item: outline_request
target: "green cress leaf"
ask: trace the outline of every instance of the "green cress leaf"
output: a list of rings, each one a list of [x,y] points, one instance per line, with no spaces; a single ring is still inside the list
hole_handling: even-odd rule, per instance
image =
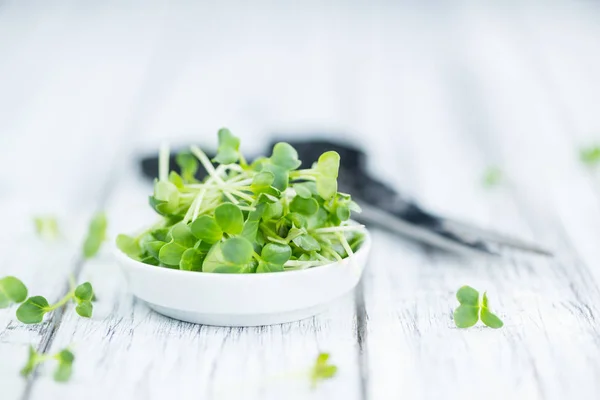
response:
[[[156,181],[154,185],[154,198],[161,202],[166,202],[168,210],[174,211],[179,205],[179,196],[180,194],[176,185],[171,182],[167,181]]]
[[[267,243],[263,248],[261,253],[261,257],[265,262],[277,265],[282,265],[286,263],[290,258],[292,254],[292,251],[289,245],[280,244],[276,243]]]
[[[178,267],[181,261],[184,252],[189,248],[179,243],[173,242],[166,244],[160,248],[158,260],[163,264],[174,267]]]
[[[319,158],[315,168],[317,175],[316,187],[319,194],[325,200],[332,198],[337,192],[337,179],[339,170],[340,158],[339,153],[332,151],[330,151],[322,154]]]
[[[141,251],[139,243],[137,239],[127,235],[123,234],[119,234],[116,239],[116,244],[119,249],[124,253],[130,257],[135,259],[139,258]]]
[[[502,328],[503,324],[502,320],[490,311],[488,305],[488,301],[487,294],[488,293],[484,292],[483,297],[480,315],[481,321],[487,326],[491,328],[495,329]]]
[[[140,259],[141,262],[149,265],[158,266],[160,265],[159,259],[152,256],[145,256]]]
[[[215,219],[217,223],[221,228],[225,232],[231,234],[238,234],[242,232],[244,221],[242,212],[239,207],[231,203],[223,203],[215,209]]]
[[[266,171],[261,171],[254,176],[250,187],[253,193],[257,195],[261,193],[269,191],[274,181],[275,177],[273,173]]]
[[[310,198],[314,195],[318,195],[315,182],[303,182],[301,183],[297,183],[293,185],[293,187],[297,195],[301,197],[306,199]]]
[[[88,281],[84,283],[77,286],[74,292],[74,297],[79,301],[91,301],[94,296],[94,294],[92,286]]]
[[[20,374],[24,377],[26,377],[30,376],[33,371],[34,371],[36,366],[37,366],[38,354],[34,347],[30,345],[29,348],[27,361],[24,367],[20,370]]]
[[[302,249],[306,251],[318,251],[322,249],[318,241],[313,237],[308,234],[303,234],[293,239],[292,242],[297,246]]]
[[[265,273],[278,272],[282,272],[285,270],[284,269],[283,265],[270,263],[264,261],[260,261],[258,265],[256,271],[256,273]]]
[[[145,243],[143,247],[144,251],[150,256],[159,261],[159,257],[160,251],[164,245],[168,244],[166,242],[160,241],[156,240],[158,241],[153,241]]]
[[[278,200],[277,202],[271,203],[266,204],[266,205],[262,218],[265,221],[282,218],[283,214],[283,205]]]
[[[283,167],[276,165],[270,161],[264,163],[262,167],[262,172],[268,172],[274,175],[274,180],[271,186],[278,190],[283,191],[288,187],[289,183],[289,171]]]
[[[361,207],[355,202],[351,200],[348,204],[348,207],[352,212],[361,213],[362,211]]]
[[[313,229],[325,226],[329,218],[329,214],[327,212],[324,208],[320,207],[315,214],[307,218],[307,228],[309,229]]]
[[[190,247],[194,246],[197,241],[196,237],[193,234],[190,228],[186,223],[181,222],[174,225],[171,229],[169,233],[171,237],[173,242],[180,244],[186,247]]]
[[[286,215],[285,218],[291,222],[292,222],[293,226],[300,227],[306,227],[307,223],[306,219],[303,215],[296,212],[291,212]]]
[[[337,207],[335,212],[337,217],[340,221],[347,221],[350,217],[350,210],[347,206],[341,205]]]
[[[151,237],[152,236],[158,241],[167,242],[171,241],[170,240],[169,234],[170,228],[160,228],[155,230],[154,229],[151,233]]]
[[[86,259],[95,256],[99,250],[106,236],[107,221],[106,216],[103,212],[95,214],[90,223],[87,236],[84,242],[83,249],[83,254]]]
[[[502,182],[503,178],[503,174],[501,169],[495,166],[490,166],[484,172],[482,181],[484,186],[490,188],[498,185]]]
[[[267,206],[266,202],[265,203],[257,204],[255,210],[250,212],[241,232],[241,236],[245,238],[251,242],[251,243],[255,243],[260,221],[263,214]]]
[[[218,131],[218,141],[219,143],[216,157],[212,160],[222,164],[231,164],[237,162],[239,158],[239,151],[240,139],[231,134],[228,128],[223,128]]]
[[[221,240],[223,232],[217,223],[214,218],[207,215],[203,215],[194,220],[190,226],[191,231],[196,238],[200,239],[209,243],[215,243]]]
[[[473,306],[478,306],[479,296],[479,292],[473,288],[465,285],[460,288],[457,292],[456,297],[460,304],[472,305]]]
[[[254,250],[252,244],[246,239],[239,237],[235,237],[215,244],[208,253],[203,264],[203,272],[230,273],[242,273],[253,272],[254,266],[252,263],[252,254]]]
[[[18,278],[11,276],[6,276],[0,280],[0,308],[4,308],[8,307],[12,303],[22,303],[27,297],[28,292],[27,288]]]
[[[252,258],[253,248],[251,243],[247,240],[243,238],[238,237],[228,239],[221,244],[222,251],[225,259],[230,262],[237,265],[247,264]]]
[[[476,324],[479,319],[479,292],[470,286],[462,286],[457,292],[456,297],[460,304],[454,312],[454,320],[457,327],[462,328],[467,328]]]
[[[600,164],[600,146],[596,145],[591,146],[587,147],[581,149],[579,155],[581,162],[589,166],[594,166]]]
[[[298,168],[301,164],[301,162],[298,158],[298,154],[296,150],[288,143],[281,142],[274,145],[270,159],[272,163],[287,170],[294,170]]]
[[[82,317],[89,318],[91,318],[93,311],[93,305],[91,301],[79,301],[75,308],[76,313]]]
[[[202,271],[202,264],[207,253],[194,248],[188,248],[182,255],[179,267],[181,270],[194,271]]]
[[[45,240],[53,240],[57,238],[60,234],[57,221],[55,217],[51,216],[39,216],[34,218],[35,228],[36,226],[36,231],[41,238]]]
[[[458,328],[467,328],[472,326],[476,324],[479,319],[479,307],[470,305],[463,304],[456,308],[453,315],[455,323]]]
[[[195,175],[198,169],[198,161],[196,157],[189,152],[182,152],[176,155],[176,162],[180,168],[182,177],[184,181],[191,182],[195,181]]]
[[[49,303],[44,297],[40,296],[34,296],[29,298],[23,303],[19,307],[16,312],[17,319],[22,322],[26,324],[31,324],[40,323],[43,319],[44,315],[49,311]]]
[[[324,380],[329,379],[335,376],[337,372],[337,366],[329,363],[330,354],[326,353],[320,353],[317,358],[314,365],[311,369],[310,375],[311,385],[312,389],[316,388],[318,383]]]
[[[55,355],[54,358],[58,361],[58,365],[53,377],[56,382],[65,382],[69,380],[72,374],[72,367],[75,357],[73,353],[69,349],[64,349]]]
[[[172,170],[169,174],[169,182],[173,183],[178,189],[183,189],[185,185],[185,184],[182,177],[176,172]]]
[[[303,198],[299,196],[295,196],[290,204],[290,210],[293,212],[297,212],[301,214],[306,216],[310,216],[316,213],[319,207],[318,203],[313,197],[307,198]]]

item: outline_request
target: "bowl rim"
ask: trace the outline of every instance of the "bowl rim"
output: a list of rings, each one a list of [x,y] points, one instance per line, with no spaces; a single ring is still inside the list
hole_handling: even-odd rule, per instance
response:
[[[163,274],[167,275],[174,274],[178,274],[182,277],[187,275],[189,277],[195,276],[198,277],[221,277],[219,279],[271,279],[275,277],[296,276],[301,274],[306,275],[308,274],[323,273],[342,263],[355,259],[364,253],[368,253],[371,246],[371,236],[369,230],[364,227],[363,231],[365,239],[358,249],[354,254],[339,261],[336,261],[316,267],[298,270],[292,270],[275,273],[222,273],[212,272],[192,271],[154,266],[141,262],[130,257],[118,248],[113,241],[113,254],[119,259],[128,265],[128,267],[146,271],[152,274]]]

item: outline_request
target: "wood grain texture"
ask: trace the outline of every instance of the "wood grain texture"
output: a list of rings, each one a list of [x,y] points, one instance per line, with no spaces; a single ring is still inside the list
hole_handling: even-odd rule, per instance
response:
[[[24,279],[33,292],[57,299],[65,290],[69,272],[93,283],[99,299],[92,320],[78,318],[70,304],[38,326],[26,327],[14,319],[15,307],[0,311],[0,383],[3,400],[90,399],[385,399],[389,398],[596,399],[600,393],[600,326],[598,322],[600,295],[600,176],[578,163],[577,147],[596,141],[600,132],[599,99],[598,7],[590,3],[558,3],[546,8],[513,2],[493,8],[446,5],[438,8],[383,2],[304,2],[291,7],[266,1],[212,5],[178,1],[85,3],[62,1],[50,3],[0,3],[0,38],[0,73],[0,217],[11,230],[0,234],[0,276],[11,273]],[[213,143],[213,132],[225,123],[241,136],[244,148],[255,155],[274,131],[292,137],[316,130],[356,143],[373,155],[369,167],[435,211],[543,243],[557,253],[553,260],[503,250],[503,260],[465,260],[373,229],[374,245],[370,263],[357,294],[339,300],[323,315],[290,324],[256,328],[219,328],[178,322],[154,313],[130,294],[107,244],[97,258],[83,263],[79,256],[82,237],[91,214],[102,207],[109,214],[111,243],[115,235],[147,223],[152,215],[144,201],[151,187],[141,182],[133,161],[139,149],[155,149],[158,141]],[[489,292],[492,309],[505,320],[503,329],[456,329],[452,320],[456,289],[465,283]],[[29,382],[17,377],[29,344],[50,352],[72,344],[77,357],[72,381],[63,386],[52,381],[52,366],[43,366]],[[311,391],[305,372],[320,350],[330,352],[340,375]],[[41,212],[58,214],[64,238],[49,244],[36,239],[30,217]],[[486,189],[481,185],[482,173],[488,165],[499,165],[506,178],[498,187]]]

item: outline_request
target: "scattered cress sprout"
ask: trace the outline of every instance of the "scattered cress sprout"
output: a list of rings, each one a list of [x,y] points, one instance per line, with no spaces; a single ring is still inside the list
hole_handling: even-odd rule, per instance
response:
[[[83,255],[86,260],[96,255],[100,248],[106,237],[107,222],[106,215],[102,212],[95,214],[90,222],[87,235],[83,245]]]
[[[57,219],[52,216],[37,216],[33,218],[37,234],[41,238],[49,241],[57,239],[60,235],[60,231],[58,225]]]
[[[94,295],[92,286],[88,281],[76,287],[72,284],[72,289],[60,300],[54,304],[49,304],[45,297],[41,296],[36,296],[30,297],[17,308],[16,315],[18,320],[26,324],[34,324],[42,322],[44,315],[61,307],[72,300],[76,303],[75,311],[82,317],[91,318],[93,310],[92,302]]]
[[[33,346],[30,346],[28,359],[25,365],[20,372],[23,377],[29,377],[35,370],[38,365],[51,360],[55,360],[58,364],[54,373],[54,380],[58,382],[65,382],[69,380],[72,374],[72,367],[75,357],[73,353],[68,349],[64,349],[57,353],[52,355],[38,353]]]
[[[503,327],[503,321],[489,310],[487,294],[485,291],[481,299],[478,291],[469,286],[463,286],[457,291],[456,295],[457,299],[460,304],[453,313],[455,323],[458,328],[467,328],[475,325],[480,320],[487,326],[496,329]]]
[[[117,246],[130,257],[150,265],[190,271],[225,273],[262,273],[311,268],[337,261],[354,254],[363,241],[363,226],[350,223],[351,212],[361,212],[349,194],[337,192],[337,179],[340,159],[338,153],[332,151],[323,153],[311,168],[299,169],[301,162],[295,149],[287,143],[276,143],[270,157],[261,157],[249,164],[239,150],[240,140],[225,128],[218,131],[218,149],[216,157],[212,160],[197,146],[177,155],[176,160],[181,170],[181,174],[169,170],[169,147],[162,145],[159,156],[159,173],[148,203],[162,217],[154,226],[135,237],[120,234],[116,240]],[[200,165],[209,174],[202,182],[194,178]]]

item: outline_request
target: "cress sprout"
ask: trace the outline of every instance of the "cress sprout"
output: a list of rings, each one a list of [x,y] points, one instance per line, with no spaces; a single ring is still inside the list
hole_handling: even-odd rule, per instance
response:
[[[475,325],[480,320],[487,326],[496,329],[503,327],[503,321],[489,310],[487,294],[485,291],[481,299],[478,291],[469,286],[463,286],[457,291],[456,295],[457,299],[460,304],[455,310],[453,315],[456,326],[460,328],[467,328]]]

